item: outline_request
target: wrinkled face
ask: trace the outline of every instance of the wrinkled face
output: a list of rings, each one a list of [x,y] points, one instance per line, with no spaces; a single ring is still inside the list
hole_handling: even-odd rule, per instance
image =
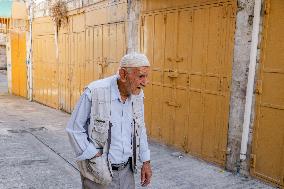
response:
[[[126,75],[126,85],[128,94],[138,95],[143,87],[145,87],[148,83],[148,79],[149,67],[139,67],[137,68],[126,68],[125,71],[127,72]]]

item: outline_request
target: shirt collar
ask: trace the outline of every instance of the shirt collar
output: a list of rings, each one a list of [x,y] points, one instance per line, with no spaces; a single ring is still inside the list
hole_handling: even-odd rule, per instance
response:
[[[111,86],[111,99],[114,100],[120,99],[120,94],[118,88],[117,82],[119,78],[119,76],[117,75],[115,75],[112,81]]]

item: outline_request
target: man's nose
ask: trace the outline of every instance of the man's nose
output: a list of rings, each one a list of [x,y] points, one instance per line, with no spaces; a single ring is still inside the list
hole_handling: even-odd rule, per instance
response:
[[[146,76],[142,81],[142,83],[141,83],[143,86],[144,88],[147,84],[148,86],[149,80]]]

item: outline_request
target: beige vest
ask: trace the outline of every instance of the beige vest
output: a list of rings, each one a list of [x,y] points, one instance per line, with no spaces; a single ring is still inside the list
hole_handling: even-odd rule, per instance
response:
[[[104,80],[108,81],[102,86],[96,86],[95,82],[87,87],[91,89],[92,98],[92,102],[90,118],[90,123],[88,127],[88,135],[91,142],[93,142],[96,147],[103,149],[103,153],[107,154],[109,150],[109,143],[111,139],[109,138],[110,134],[109,130],[111,123],[111,83],[115,78],[111,77]],[[140,137],[142,128],[145,127],[143,112],[144,106],[144,99],[142,95],[134,96],[131,97],[132,101],[133,118],[132,125],[133,130],[132,133],[132,144],[133,148],[132,168],[136,174],[137,171],[137,162],[139,155]],[[86,165],[86,160],[83,161],[79,161],[78,164],[81,174],[90,180],[94,180],[92,174],[87,170]]]

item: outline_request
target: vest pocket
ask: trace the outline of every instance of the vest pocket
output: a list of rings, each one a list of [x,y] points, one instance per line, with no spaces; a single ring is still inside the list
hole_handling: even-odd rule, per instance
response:
[[[87,160],[87,169],[89,173],[93,176],[93,181],[97,182],[96,183],[105,185],[109,184],[112,180],[112,172],[110,168],[110,164],[106,155],[107,154],[102,154],[101,156],[97,157]]]
[[[104,143],[106,142],[108,137],[109,121],[108,119],[104,119],[100,118],[96,117],[98,118],[94,118],[94,126],[92,130],[92,138],[101,145],[103,146],[103,142]]]

